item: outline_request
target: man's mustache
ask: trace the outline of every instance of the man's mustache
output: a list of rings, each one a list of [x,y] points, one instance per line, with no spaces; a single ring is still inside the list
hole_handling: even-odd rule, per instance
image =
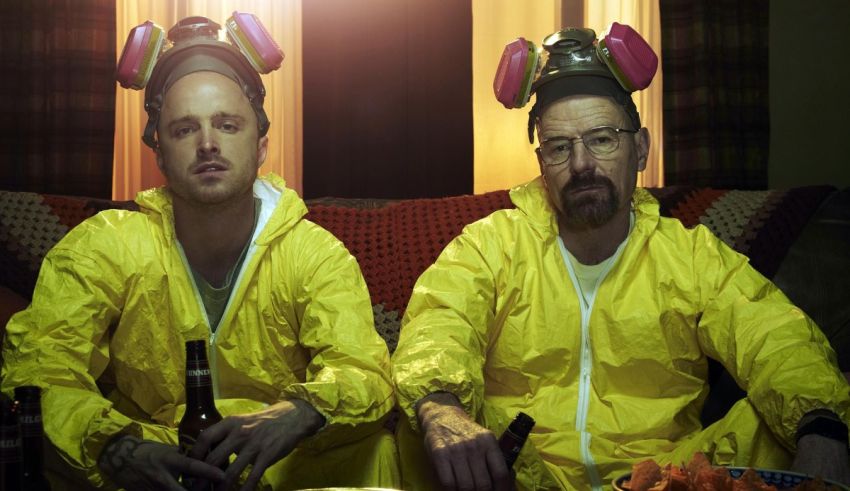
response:
[[[574,175],[566,185],[562,189],[562,197],[570,193],[570,192],[589,187],[605,186],[609,190],[614,190],[614,185],[612,181],[605,176],[599,176],[591,172],[588,172]]]

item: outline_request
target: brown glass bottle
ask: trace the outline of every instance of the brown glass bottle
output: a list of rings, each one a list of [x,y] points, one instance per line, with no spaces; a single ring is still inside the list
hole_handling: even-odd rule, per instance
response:
[[[212,379],[207,356],[205,340],[186,341],[186,411],[178,427],[178,436],[181,453],[188,454],[201,432],[210,426],[220,421],[222,417],[215,407],[212,383]],[[192,489],[195,485],[195,479],[190,476],[183,476],[182,483],[188,489]]]
[[[499,445],[509,470],[516,460],[535,422],[533,418],[520,411],[499,439]]]
[[[51,487],[44,475],[43,460],[43,427],[41,409],[41,389],[36,386],[21,386],[15,388],[14,393],[18,406],[22,456],[22,489],[37,491],[49,491]]]
[[[20,432],[18,422],[17,405],[1,393],[2,398],[0,402],[0,489],[12,491],[21,490],[21,459],[22,461]]]

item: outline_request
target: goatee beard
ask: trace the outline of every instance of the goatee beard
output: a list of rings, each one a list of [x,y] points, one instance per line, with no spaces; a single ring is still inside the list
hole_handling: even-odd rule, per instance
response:
[[[604,176],[597,176],[591,171],[574,175],[569,182],[560,191],[559,196],[563,212],[563,224],[567,227],[574,230],[586,230],[600,227],[610,221],[616,214],[620,200],[619,193],[611,180]],[[589,191],[579,192],[585,188],[595,188]]]

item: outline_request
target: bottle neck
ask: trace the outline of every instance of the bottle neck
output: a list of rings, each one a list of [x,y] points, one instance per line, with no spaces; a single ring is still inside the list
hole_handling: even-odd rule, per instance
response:
[[[215,407],[212,386],[212,379],[208,361],[204,356],[195,356],[187,359],[186,372],[186,392],[187,412],[201,410]]]
[[[511,468],[518,457],[523,446],[534,424],[534,420],[529,416],[521,412],[510,424],[499,439],[499,445],[508,467]]]

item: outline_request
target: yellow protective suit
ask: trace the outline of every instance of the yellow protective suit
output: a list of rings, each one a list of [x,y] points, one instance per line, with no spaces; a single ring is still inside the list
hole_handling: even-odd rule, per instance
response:
[[[566,264],[559,246],[557,223],[540,178],[510,191],[516,210],[501,210],[465,228],[417,282],[405,316],[393,368],[398,397],[410,425],[400,425],[399,443],[405,489],[427,489],[429,471],[420,466],[424,458],[413,407],[419,399],[437,390],[455,393],[471,416],[498,435],[518,410],[532,415],[537,423],[516,468],[520,489],[590,489],[608,485],[636,461],[648,459],[687,461],[694,450],[705,450],[717,464],[787,464],[798,420],[809,410],[827,407],[846,420],[850,398],[847,384],[837,369],[834,352],[817,326],[741,256],[701,226],[688,230],[677,220],[659,217],[657,202],[643,189],[634,193],[635,224],[621,255],[603,275],[590,307],[583,310],[571,267]],[[724,420],[703,431],[699,418],[707,390],[707,356],[719,360],[749,394]]]
[[[62,472],[97,486],[107,486],[95,462],[107,440],[121,432],[176,445],[176,426],[184,411],[185,340],[208,339],[218,409],[224,415],[251,412],[285,398],[304,399],[327,418],[325,427],[264,474],[267,482],[280,489],[335,485],[396,486],[399,478],[393,436],[383,429],[383,420],[394,405],[387,347],[374,329],[370,299],[356,260],[331,233],[304,219],[305,203],[277,177],[269,176],[256,180],[253,191],[262,203],[256,231],[216,333],[212,336],[204,309],[175,236],[170,198],[164,188],[139,193],[140,212],[109,210],[92,217],[73,229],[49,252],[42,265],[31,306],[8,322],[1,389],[9,394],[15,386],[27,384],[42,386],[44,431],[68,467]]]

